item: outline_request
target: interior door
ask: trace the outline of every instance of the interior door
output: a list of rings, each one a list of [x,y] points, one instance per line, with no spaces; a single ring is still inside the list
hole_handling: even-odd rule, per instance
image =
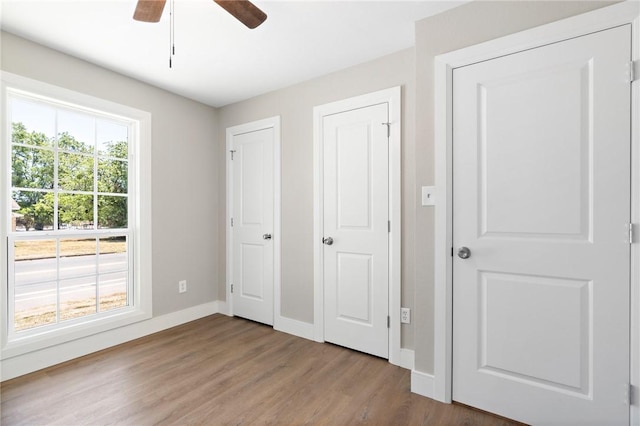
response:
[[[324,336],[327,341],[388,359],[388,299],[389,285],[388,234],[389,200],[388,138],[387,130],[388,103],[381,103],[323,117],[323,142],[324,210],[323,214],[324,248]]]
[[[233,218],[232,231],[233,283],[232,294],[233,314],[273,326],[274,260],[273,234],[274,224],[274,164],[273,160],[274,140],[274,128],[268,128],[234,135],[232,139]]]
[[[453,398],[457,401],[532,424],[628,424],[629,342],[630,253],[629,236],[630,208],[630,85],[625,76],[631,53],[631,26],[624,26],[453,70],[453,194],[454,283]]]

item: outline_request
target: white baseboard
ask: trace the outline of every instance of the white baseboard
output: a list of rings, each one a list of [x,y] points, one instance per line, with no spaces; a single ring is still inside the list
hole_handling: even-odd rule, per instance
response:
[[[229,306],[227,302],[225,301],[219,301],[215,302],[218,304],[218,313],[220,313],[228,316],[232,316],[230,312]]]
[[[64,343],[13,357],[4,359],[0,368],[0,381],[4,381],[83,356],[164,330],[217,313],[229,315],[227,302],[222,301],[215,301],[153,318],[133,324]],[[426,396],[433,397],[433,376],[418,372],[414,370],[414,351],[409,349],[400,349],[399,366],[412,370],[411,385],[411,391]],[[275,319],[274,329],[283,332],[314,341],[314,324],[304,322],[285,317],[279,316]]]
[[[317,340],[315,333],[315,327],[313,323],[308,323],[281,316],[276,316],[274,323],[273,329],[310,340],[324,342],[324,340]],[[396,363],[393,364],[412,371],[414,367],[414,351],[410,349],[401,348],[399,352],[399,356]]]
[[[430,374],[425,373],[414,370],[412,370],[411,377],[411,392],[430,398],[434,399],[435,392],[434,391],[434,376]]]
[[[219,302],[215,301],[153,318],[133,324],[103,332],[69,342],[9,358],[3,360],[0,370],[0,381],[4,381],[95,352],[133,340],[219,312]]]
[[[399,361],[398,365],[403,368],[410,370],[414,370],[414,359],[415,357],[414,350],[403,348],[401,348],[399,352]]]
[[[314,340],[314,324],[304,322],[281,316],[276,316],[274,323],[274,328],[275,330],[283,332],[311,340]]]

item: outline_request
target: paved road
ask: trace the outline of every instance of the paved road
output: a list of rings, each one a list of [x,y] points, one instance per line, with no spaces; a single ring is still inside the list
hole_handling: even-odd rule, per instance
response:
[[[56,279],[56,259],[23,260],[15,263],[15,312],[35,307],[56,303],[56,296],[59,291],[61,303],[72,300],[88,299],[96,296],[96,270],[100,272],[99,290],[102,296],[126,291],[127,268],[126,253],[100,255],[98,265],[95,256],[80,256],[60,258],[60,280],[58,289]]]

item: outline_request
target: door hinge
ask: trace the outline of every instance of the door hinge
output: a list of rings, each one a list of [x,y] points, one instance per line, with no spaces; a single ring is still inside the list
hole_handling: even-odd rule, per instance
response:
[[[230,150],[231,158],[232,162],[234,159],[234,155],[236,151],[237,150]]]
[[[389,139],[390,135],[390,129],[391,123],[389,122],[384,122],[380,124],[387,126],[387,136]]]
[[[234,285],[232,284],[231,283],[230,288],[231,293],[235,292],[234,291]]]
[[[230,226],[233,227],[234,225],[234,220],[232,217],[230,220]]]
[[[388,221],[388,231],[390,234],[391,230],[391,221]]]
[[[390,316],[387,316],[387,328],[390,328]]]
[[[628,64],[628,70],[627,72],[629,84],[635,81],[640,77],[640,61],[630,61]]]
[[[634,386],[630,383],[624,386],[624,395],[623,397],[625,402],[629,405],[634,405],[635,401],[635,393]]]
[[[454,255],[454,250],[452,246],[451,248],[451,252],[450,256],[453,257]]]
[[[629,223],[628,227],[629,231],[629,244],[633,244],[634,240],[634,227],[633,223]]]

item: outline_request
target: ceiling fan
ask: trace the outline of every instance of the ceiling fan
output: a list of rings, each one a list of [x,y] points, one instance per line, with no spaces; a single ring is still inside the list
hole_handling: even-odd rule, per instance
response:
[[[267,17],[265,13],[248,0],[213,0],[219,5],[250,29],[254,29],[265,21]],[[144,22],[159,22],[166,2],[166,0],[138,0],[133,19]]]

